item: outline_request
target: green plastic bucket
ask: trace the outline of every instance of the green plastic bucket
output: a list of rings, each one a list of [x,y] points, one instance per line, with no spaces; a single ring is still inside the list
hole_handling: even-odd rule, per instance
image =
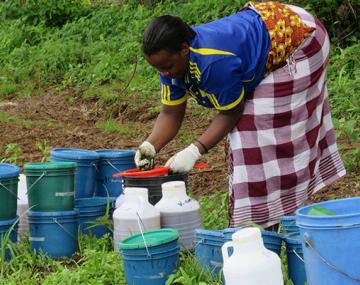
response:
[[[26,178],[29,205],[30,211],[39,212],[70,211],[74,210],[75,176],[76,164],[73,162],[46,162],[42,163],[27,163],[24,167]]]
[[[19,173],[20,171],[18,167],[14,165],[5,163],[0,163],[0,220],[2,221],[12,219],[16,217],[17,205],[18,181]]]

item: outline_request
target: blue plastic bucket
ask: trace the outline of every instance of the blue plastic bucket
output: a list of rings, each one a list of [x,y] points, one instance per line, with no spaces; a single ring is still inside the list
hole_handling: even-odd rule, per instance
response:
[[[278,255],[280,256],[282,243],[283,240],[281,235],[275,232],[263,230],[261,232],[265,247],[270,250],[274,252]],[[232,239],[232,234],[241,229],[242,228],[229,228],[224,230],[224,238],[225,242],[233,240]],[[229,255],[233,254],[232,253],[230,248],[229,251]]]
[[[14,165],[5,163],[0,163],[0,221],[6,221],[10,219],[16,218],[17,206],[18,182],[19,173],[20,171],[18,167]]]
[[[130,169],[136,168],[134,161],[135,151],[131,150],[97,150],[96,152],[99,154],[100,158],[98,166],[97,186],[96,195],[99,196],[105,196],[118,197],[123,191],[123,181],[121,177],[114,179],[112,178],[113,174],[124,171]]]
[[[195,229],[195,257],[200,263],[203,268],[208,268],[214,275],[218,275],[220,270],[222,269],[223,263],[222,253],[221,249],[224,242],[224,233],[220,230],[211,230]]]
[[[5,251],[5,260],[9,260],[11,256],[9,246],[10,246],[9,241],[16,244],[17,240],[18,224],[19,218],[17,215],[15,218],[7,220],[1,221],[0,222],[0,252],[2,248],[2,242],[8,241],[7,242],[7,247]],[[11,230],[7,240],[5,240],[7,235],[10,230]]]
[[[28,218],[30,237],[29,236],[31,250],[35,250],[38,255],[42,251],[46,256],[54,258],[67,257],[71,257],[77,249],[78,245],[77,236],[78,238],[78,211],[41,212],[36,212],[30,211],[27,212]]]
[[[145,239],[149,242],[147,247],[128,248],[124,248],[124,244],[125,244],[134,237],[140,239],[142,238],[141,234],[135,235],[122,241],[119,246],[121,255],[124,263],[124,267],[127,284],[136,285],[164,285],[170,275],[175,273],[178,265],[180,248],[178,244],[178,232],[177,234],[177,238],[162,244],[152,246],[151,239],[147,239],[147,234],[154,232],[154,233],[168,230],[175,231],[172,229],[163,229],[159,230],[144,232]]]
[[[356,285],[360,284],[360,269],[359,271],[360,260],[360,198],[348,198],[318,203],[301,208],[296,212],[297,216],[297,224],[300,229],[301,239],[303,250],[307,278],[309,285],[326,285],[331,284],[352,285]],[[337,214],[330,216],[314,216],[308,215],[309,210],[314,206],[320,206]]]
[[[107,220],[111,219],[114,209],[115,197],[111,197],[108,199],[105,197],[94,197],[92,198],[83,198],[75,200],[75,207],[79,212],[79,223],[80,229],[83,234],[96,236],[98,238],[102,237],[107,234],[112,235],[112,230],[108,226],[99,224],[100,218],[106,214],[106,209],[109,205],[109,216]]]
[[[281,216],[280,224],[281,234],[282,232],[283,236],[291,238],[291,237],[295,237],[300,235],[300,231],[298,226],[296,224],[296,216],[283,216],[282,218]]]
[[[76,162],[77,166],[76,168],[75,181],[75,198],[85,198],[94,196],[95,192],[96,184],[97,168],[98,168],[97,164],[99,160],[99,156],[97,152],[83,149],[73,148],[53,148],[50,153],[52,161],[57,161]]]
[[[288,271],[289,277],[292,281],[294,285],[302,285],[306,284],[306,280],[305,265],[303,259],[303,257],[302,244],[300,240],[295,238],[285,238],[286,246],[286,251],[288,267]]]

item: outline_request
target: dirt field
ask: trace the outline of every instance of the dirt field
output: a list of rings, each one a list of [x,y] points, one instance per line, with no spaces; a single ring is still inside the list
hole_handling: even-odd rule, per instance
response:
[[[137,107],[132,100],[137,100],[136,97],[129,98],[129,102],[120,102],[112,107],[110,111],[108,107],[94,100],[76,99],[70,91],[61,93],[48,92],[44,95],[21,99],[15,98],[10,98],[0,101],[0,127],[1,131],[0,152],[0,157],[6,157],[5,149],[8,144],[15,143],[21,147],[22,153],[18,159],[19,163],[38,161],[42,159],[43,153],[38,149],[37,144],[50,147],[75,147],[91,149],[124,149],[135,148],[144,140],[151,129],[157,114],[149,111],[151,106],[156,106],[159,102],[148,102]],[[219,190],[225,192],[228,186],[227,177],[227,167],[225,155],[225,140],[200,160],[209,164],[211,168],[204,170],[193,170],[190,174],[190,190],[195,196],[207,195]],[[158,163],[164,163],[169,156],[189,143],[204,130],[210,121],[209,113],[195,115],[189,112],[186,116],[180,135],[164,149],[159,154]],[[359,180],[360,171],[348,174],[337,182],[314,195],[311,200],[318,201],[334,198],[360,196]],[[97,126],[97,122],[104,121],[110,117],[120,126],[124,126],[120,132],[114,133],[107,132]]]

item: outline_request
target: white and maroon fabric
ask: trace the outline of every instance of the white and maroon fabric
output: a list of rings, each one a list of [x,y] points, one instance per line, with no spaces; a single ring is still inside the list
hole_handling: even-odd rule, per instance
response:
[[[305,40],[288,61],[287,65],[272,72],[263,80],[252,95],[247,98],[243,115],[237,125],[229,135],[229,170],[230,174],[229,195],[230,227],[235,227],[249,221],[265,226],[270,226],[278,222],[280,217],[293,212],[302,205],[314,193],[345,174],[345,170],[337,149],[330,111],[326,83],[326,67],[328,63],[330,43],[324,26],[315,18],[302,9],[297,7],[291,6],[302,18],[305,23],[316,28],[310,37]]]

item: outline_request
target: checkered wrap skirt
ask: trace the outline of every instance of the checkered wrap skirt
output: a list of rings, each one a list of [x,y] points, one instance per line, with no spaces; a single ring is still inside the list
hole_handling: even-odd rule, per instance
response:
[[[304,10],[298,7],[290,6],[293,10],[299,14],[304,22],[316,29],[298,48],[288,60],[288,64],[270,73],[247,99],[242,117],[229,135],[229,196],[230,227],[235,227],[249,221],[265,226],[270,226],[278,222],[281,216],[293,212],[298,208],[314,193],[345,174],[345,170],[338,152],[329,107],[326,79],[326,68],[328,63],[330,46],[328,36],[324,27],[319,21]]]

